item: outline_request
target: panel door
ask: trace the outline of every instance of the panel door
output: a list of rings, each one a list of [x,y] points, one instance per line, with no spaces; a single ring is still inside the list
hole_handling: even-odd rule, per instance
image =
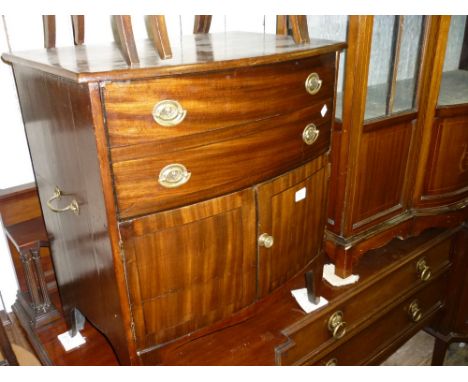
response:
[[[323,263],[320,253],[324,230],[327,184],[328,178],[324,158],[322,157],[284,175],[262,184],[257,187],[258,212],[258,237],[265,234],[271,240],[265,244],[261,238],[258,242],[258,292],[260,297],[264,296],[283,284],[288,280],[306,267],[309,263],[313,262],[317,284],[321,280]]]
[[[162,344],[200,329],[224,318],[254,302],[256,295],[255,202],[253,189],[238,192],[192,205],[147,216],[121,224],[120,228],[124,245],[126,269],[138,350]]]

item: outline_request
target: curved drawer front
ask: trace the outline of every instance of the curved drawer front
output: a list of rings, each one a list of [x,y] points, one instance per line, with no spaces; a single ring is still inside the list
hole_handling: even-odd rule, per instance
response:
[[[372,320],[381,313],[382,309],[400,296],[414,289],[431,283],[434,278],[449,267],[449,258],[451,245],[450,238],[435,245],[422,254],[420,252],[404,263],[398,268],[394,269],[377,283],[368,285],[353,297],[352,304],[346,301],[328,308],[319,314],[309,315],[310,319],[306,318],[302,324],[286,329],[285,334],[289,337],[289,341],[276,349],[277,357],[281,364],[289,365],[294,364],[328,347],[347,340],[359,326],[368,320]],[[329,329],[329,321],[336,312],[341,312],[344,325],[336,325],[336,329]],[[337,331],[337,336],[333,337],[333,330]]]
[[[115,148],[111,150],[116,191],[121,219],[196,202],[244,188],[278,175],[294,167],[327,151],[330,140],[330,118],[321,116],[320,110],[323,104],[290,114],[256,122],[248,125],[225,129],[215,133],[207,133],[196,138],[169,142],[173,145],[164,145],[146,146],[140,149],[137,147]],[[303,131],[309,123],[314,123],[319,133],[317,139],[311,144],[304,143]],[[326,104],[331,107],[330,100]]]
[[[345,343],[329,353],[325,356],[320,355],[310,359],[305,362],[306,365],[319,365],[323,366],[328,365],[356,365],[362,363],[366,364],[372,361],[379,353],[383,349],[389,346],[400,337],[416,332],[421,326],[420,324],[428,319],[441,308],[444,295],[444,288],[446,284],[446,279],[442,277],[429,285],[421,291],[407,299],[385,314],[374,323],[358,333],[352,338]],[[414,316],[414,309],[419,309],[417,317]],[[414,318],[419,318],[416,322]]]
[[[147,81],[117,82],[106,84],[103,91],[110,147],[123,146],[182,137],[226,127],[239,125],[278,115],[296,111],[333,97],[335,54],[329,54],[318,57],[291,61],[273,65],[241,68],[236,70],[161,78]],[[321,81],[320,91],[312,95],[307,92],[305,83],[311,73],[317,73]],[[153,116],[153,110],[158,114],[165,113],[173,126],[162,126]],[[167,104],[166,114],[162,108],[154,110],[161,101],[175,101],[180,108],[179,112],[174,103]]]

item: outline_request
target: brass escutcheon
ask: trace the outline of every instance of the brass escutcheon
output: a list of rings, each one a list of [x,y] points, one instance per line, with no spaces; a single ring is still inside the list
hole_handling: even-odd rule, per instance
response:
[[[328,328],[331,333],[332,331],[332,334],[335,339],[339,339],[343,337],[346,333],[346,322],[343,321],[343,312],[341,311],[337,311],[331,316],[330,317],[328,321]]]
[[[160,185],[166,188],[175,188],[179,187],[188,182],[191,176],[191,174],[184,165],[180,164],[171,164],[166,166],[160,171],[158,181]]]
[[[152,114],[154,119],[159,125],[164,126],[175,126],[181,123],[186,117],[187,111],[183,109],[180,103],[174,100],[162,100],[154,106]]]
[[[306,90],[309,94],[314,95],[318,93],[321,88],[322,84],[322,81],[317,73],[316,74],[315,72],[310,74],[307,78],[305,82],[305,86]]]
[[[337,358],[332,358],[326,362],[325,366],[336,366],[338,365],[338,361]]]
[[[418,300],[415,300],[411,302],[408,308],[408,313],[410,317],[410,318],[413,322],[417,322],[421,320],[423,315],[422,312],[421,307],[420,309]]]
[[[430,279],[432,274],[431,271],[430,267],[427,265],[426,260],[424,257],[417,262],[416,267],[418,273],[420,278],[422,281],[426,281]]]
[[[316,125],[313,123],[311,123],[307,125],[303,131],[302,137],[304,142],[308,145],[311,145],[318,139],[320,132]]]

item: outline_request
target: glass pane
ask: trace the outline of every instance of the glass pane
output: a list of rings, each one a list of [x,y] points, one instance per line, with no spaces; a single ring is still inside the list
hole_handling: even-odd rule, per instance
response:
[[[374,16],[374,22],[368,81],[368,87],[366,103],[365,120],[381,117],[414,109],[414,103],[419,69],[424,17],[420,16]]]
[[[332,15],[332,16],[316,15],[312,16],[308,16],[308,20],[309,34],[311,39],[323,39],[337,41],[347,41],[348,21],[348,15]],[[340,54],[340,56],[336,102],[335,117],[341,119],[342,113],[342,97],[343,91],[346,50]]]
[[[450,105],[468,103],[468,43],[467,16],[452,16],[445,58],[440,91],[439,96],[439,105]]]

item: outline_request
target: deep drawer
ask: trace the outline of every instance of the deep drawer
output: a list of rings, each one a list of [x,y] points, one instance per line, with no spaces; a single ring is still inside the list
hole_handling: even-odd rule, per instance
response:
[[[383,271],[382,277],[366,280],[352,297],[352,303],[349,302],[349,298],[326,308],[320,313],[308,315],[303,321],[286,329],[284,333],[289,337],[289,341],[276,349],[278,363],[288,365],[297,363],[328,347],[347,340],[359,326],[379,315],[383,308],[399,297],[413,289],[428,283],[433,279],[434,275],[444,271],[450,264],[449,259],[451,244],[450,238],[432,245],[424,251],[418,251],[408,258]],[[341,338],[334,338],[329,327],[329,321],[336,312],[341,312],[344,324],[337,328],[337,336],[343,335]],[[428,268],[424,274],[431,276],[426,280],[422,280],[422,271],[418,269],[417,264],[421,264],[422,259]]]
[[[293,113],[245,125],[205,134],[193,138],[167,144],[141,148],[125,147],[112,149],[113,170],[120,217],[125,218],[172,208],[203,200],[247,187],[281,174],[327,151],[330,143],[330,117],[322,117],[319,104]],[[305,143],[303,135],[305,130],[312,122],[316,125],[318,133],[316,141],[310,144]],[[160,180],[173,176],[166,170],[172,167],[181,174],[179,185],[168,184]],[[326,103],[331,107],[330,100]]]
[[[411,332],[415,332],[420,329],[420,324],[430,318],[441,308],[444,295],[444,290],[446,286],[446,277],[442,276],[419,292],[410,297],[393,309],[386,313],[374,323],[358,333],[354,337],[325,356],[319,355],[308,360],[303,364],[308,365],[352,365],[365,364],[374,358],[377,354],[399,338]]]
[[[110,147],[123,146],[182,137],[246,123],[296,111],[333,97],[335,57],[335,53],[322,56],[285,62],[280,64],[241,68],[234,70],[193,75],[183,75],[143,81],[123,82],[114,82],[106,84],[103,90]],[[155,108],[156,104],[168,100],[177,102],[183,113],[179,113],[172,103],[164,105],[169,107],[165,117],[171,119],[173,126],[164,126],[158,123],[153,116],[153,111],[165,109],[161,103],[161,109]],[[318,93],[311,95],[306,90],[305,83],[309,75],[316,72],[322,82]]]

